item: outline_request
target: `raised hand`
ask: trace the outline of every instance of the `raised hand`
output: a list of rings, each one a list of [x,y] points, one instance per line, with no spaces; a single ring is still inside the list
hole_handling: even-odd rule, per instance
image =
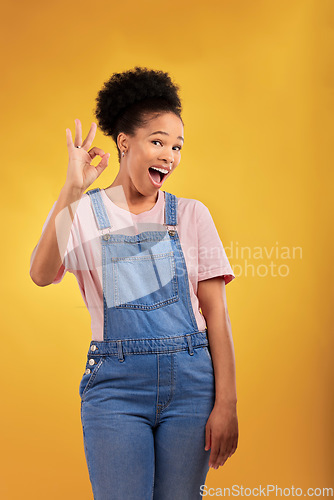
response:
[[[89,131],[84,141],[82,143],[82,128],[80,120],[76,119],[75,139],[73,144],[71,130],[67,128],[66,131],[67,146],[69,154],[69,160],[66,180],[66,184],[72,188],[84,191],[91,185],[104,170],[107,167],[110,153],[105,153],[101,148],[95,147],[89,149],[94,139],[97,127],[96,123],[93,122]],[[91,165],[91,162],[96,156],[101,156],[101,161],[97,166]],[[79,148],[75,147],[77,146],[82,146]]]

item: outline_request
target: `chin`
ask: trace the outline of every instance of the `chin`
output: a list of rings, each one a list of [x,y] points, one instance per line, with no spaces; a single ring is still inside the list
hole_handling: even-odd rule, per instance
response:
[[[153,187],[155,186],[134,186],[137,192],[143,196],[144,197],[152,197],[152,195],[157,194],[159,190],[160,189]]]

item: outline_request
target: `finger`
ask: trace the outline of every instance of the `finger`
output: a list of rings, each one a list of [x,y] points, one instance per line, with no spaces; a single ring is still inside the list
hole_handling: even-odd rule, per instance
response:
[[[229,458],[231,457],[234,452],[235,446],[235,437],[232,435],[228,440],[226,444],[225,451],[225,461]]]
[[[92,159],[96,157],[97,156],[101,156],[102,158],[105,154],[105,153],[102,149],[97,147],[93,147],[92,149],[88,151],[88,153]]]
[[[229,451],[225,450],[220,450],[220,452],[217,460],[217,464],[222,466],[226,461],[229,457]]]
[[[75,147],[78,146],[82,146],[82,128],[81,123],[79,119],[75,119],[76,130],[75,137],[75,141],[74,143]]]
[[[205,449],[206,451],[210,449],[211,445],[211,433],[210,428],[211,427],[207,426],[205,428]]]
[[[219,452],[214,463],[214,467],[217,468],[221,465],[227,460],[231,447],[228,440],[227,442],[226,439],[222,438],[218,440],[219,444]]]
[[[108,165],[108,162],[110,157],[110,153],[108,153],[104,155],[100,162],[95,168],[98,174],[98,176],[103,172]]]
[[[226,455],[224,456],[219,461],[219,466],[223,466],[229,457]]]
[[[237,438],[236,438],[233,443],[231,451],[229,456],[231,457],[235,452],[237,448],[238,440]]]
[[[87,150],[89,149],[94,139],[97,127],[96,123],[94,122],[92,122],[90,129],[84,141],[83,142],[82,147],[86,149]]]
[[[69,152],[74,148],[72,137],[71,130],[67,128],[66,129],[66,135],[67,145]]]
[[[215,467],[217,462],[217,460],[219,453],[219,447],[214,443],[213,442],[211,449],[210,457],[209,462],[209,466],[211,467]]]

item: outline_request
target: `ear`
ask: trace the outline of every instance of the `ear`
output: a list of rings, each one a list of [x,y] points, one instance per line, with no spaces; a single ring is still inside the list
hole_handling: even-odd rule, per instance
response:
[[[121,132],[120,132],[117,137],[117,144],[119,149],[122,150],[127,150],[129,146],[128,136],[125,133]]]

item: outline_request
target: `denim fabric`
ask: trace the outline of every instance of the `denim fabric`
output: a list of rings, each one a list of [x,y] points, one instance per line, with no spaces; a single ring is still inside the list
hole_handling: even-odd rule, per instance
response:
[[[95,500],[193,500],[201,498],[200,489],[207,475],[210,450],[205,451],[205,425],[214,404],[215,387],[213,367],[208,345],[207,330],[199,331],[191,303],[187,270],[177,231],[177,197],[165,191],[165,223],[160,230],[147,231],[132,236],[111,232],[111,225],[98,188],[88,191],[99,230],[101,234],[103,277],[104,341],[90,341],[86,365],[79,388],[84,445],[89,474]]]

